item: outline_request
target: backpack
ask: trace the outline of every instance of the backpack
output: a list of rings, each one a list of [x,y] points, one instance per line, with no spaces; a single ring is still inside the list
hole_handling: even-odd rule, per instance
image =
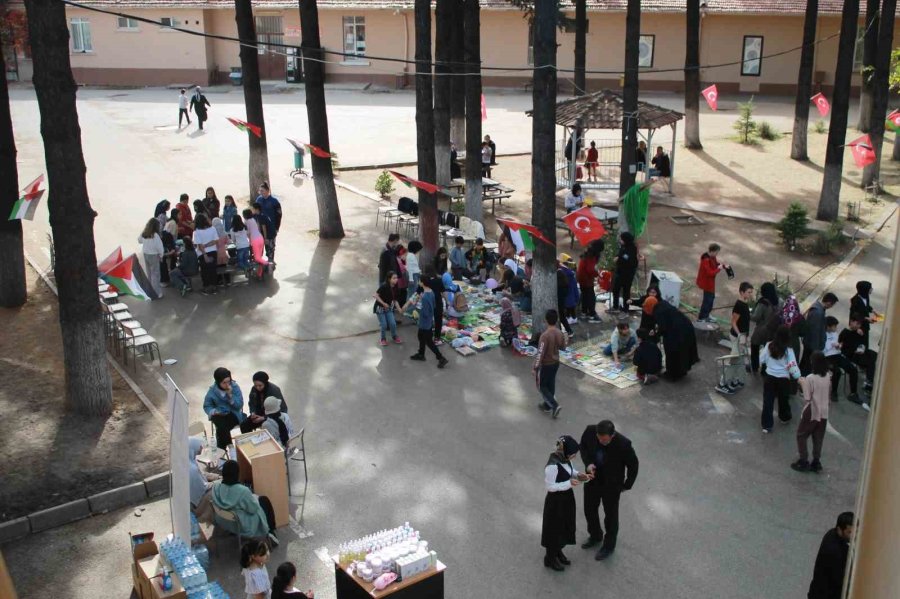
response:
[[[786,299],[782,308],[780,316],[781,324],[785,325],[791,328],[796,324],[803,321],[804,318],[800,311],[800,308],[795,296],[791,295]]]
[[[464,294],[460,291],[455,293],[453,303],[453,307],[455,311],[460,313],[465,312],[469,310],[467,299]]]

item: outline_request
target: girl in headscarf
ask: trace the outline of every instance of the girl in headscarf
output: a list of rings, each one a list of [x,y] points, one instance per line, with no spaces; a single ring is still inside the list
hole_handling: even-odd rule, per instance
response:
[[[751,321],[755,323],[755,327],[751,335],[751,369],[753,373],[757,373],[760,367],[759,356],[760,348],[765,345],[774,338],[774,334],[780,324],[779,306],[780,302],[774,284],[768,281],[760,286],[760,296],[751,315]]]
[[[573,488],[581,482],[590,480],[590,475],[578,472],[570,462],[579,453],[579,446],[576,440],[570,436],[564,435],[557,439],[555,452],[551,453],[545,467],[545,485],[547,492],[544,503],[541,544],[546,550],[544,566],[557,571],[564,571],[564,566],[571,563],[562,551],[564,547],[575,543],[576,521],[576,504]]]
[[[666,367],[665,376],[672,380],[677,380],[685,376],[694,364],[699,361],[695,332],[693,324],[686,316],[673,306],[664,300],[658,300],[652,313],[657,325],[658,334],[663,337],[663,343]]]
[[[518,335],[517,327],[521,324],[521,316],[518,309],[514,306],[512,301],[507,297],[501,297],[500,304],[502,311],[500,321],[500,337],[502,343],[509,346]]]
[[[234,512],[240,522],[240,531],[243,536],[250,538],[256,538],[267,537],[274,547],[280,544],[275,532],[276,527],[274,509],[270,501],[266,496],[255,496],[248,486],[241,484],[239,478],[239,466],[236,461],[227,460],[222,467],[222,480],[213,485],[212,494],[212,502],[220,508]],[[237,529],[234,522],[222,519],[216,517],[216,525],[236,535]]]
[[[869,347],[869,341],[870,323],[874,322],[878,319],[878,314],[871,305],[870,295],[872,290],[872,284],[867,281],[858,281],[856,285],[857,294],[852,297],[850,303],[850,315],[856,314],[860,316],[861,320],[861,328],[863,332],[863,343],[867,350]]]
[[[657,285],[650,285],[647,289],[645,294],[632,302],[632,305],[637,305],[642,307],[641,320],[638,328],[647,330],[650,335],[655,336],[656,322],[653,316],[653,310],[658,301],[662,299],[661,293]],[[648,300],[654,299],[648,307]]]
[[[214,522],[214,514],[210,500],[211,496],[208,492],[211,488],[210,481],[219,479],[218,475],[202,472],[196,458],[202,453],[204,445],[203,440],[197,437],[190,437],[188,454],[189,462],[189,481],[190,501],[192,510],[200,521],[210,523]]]

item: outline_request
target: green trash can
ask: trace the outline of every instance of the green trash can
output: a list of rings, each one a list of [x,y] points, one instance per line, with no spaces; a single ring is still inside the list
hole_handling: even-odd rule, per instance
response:
[[[296,150],[294,153],[294,170],[302,170],[304,166],[304,152],[300,150]]]

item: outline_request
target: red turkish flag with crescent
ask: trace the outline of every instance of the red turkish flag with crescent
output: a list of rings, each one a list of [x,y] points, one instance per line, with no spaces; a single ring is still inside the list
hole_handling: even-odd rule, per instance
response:
[[[820,116],[825,117],[829,113],[830,109],[830,104],[826,97],[822,93],[818,93],[810,99],[815,103],[817,109],[818,109]]]
[[[701,93],[706,100],[709,106],[713,111],[717,111],[717,105],[718,95],[717,86],[714,84],[703,90]]]
[[[581,246],[586,246],[592,241],[601,238],[607,233],[602,223],[594,216],[589,207],[585,207],[565,215],[563,220],[575,236]]]
[[[857,167],[862,168],[876,161],[876,155],[870,138],[867,133],[846,145],[851,147],[854,161]]]

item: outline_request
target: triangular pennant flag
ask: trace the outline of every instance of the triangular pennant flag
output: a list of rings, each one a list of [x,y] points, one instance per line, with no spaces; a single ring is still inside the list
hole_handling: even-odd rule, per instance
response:
[[[811,101],[815,103],[821,117],[826,117],[830,110],[830,104],[826,97],[822,93],[818,93],[812,97]]]
[[[36,193],[39,189],[44,180],[44,174],[41,174],[30,183],[23,188],[23,194],[27,196],[27,195]]]
[[[44,190],[39,189],[44,179],[44,175],[42,174],[23,188],[23,194],[14,204],[10,214],[8,220],[33,220],[39,201],[44,194]]]
[[[486,102],[484,94],[482,92],[480,100],[481,116],[481,120],[483,121],[487,120],[487,115]]]
[[[876,161],[876,156],[868,133],[847,144],[851,148],[854,161],[857,167],[862,168]]]
[[[887,117],[885,125],[886,128],[894,132],[900,132],[900,110],[893,110]]]
[[[443,187],[433,184],[413,179],[396,171],[389,170],[388,172],[390,173],[408,187],[415,187],[431,194],[435,194],[443,191]]]
[[[714,84],[701,91],[701,93],[706,100],[709,106],[713,111],[717,111],[717,105],[718,95],[717,86]]]
[[[510,237],[517,250],[518,254],[534,250],[535,246],[534,240],[537,239],[552,246],[556,246],[550,240],[546,238],[538,228],[532,225],[504,219],[497,219],[497,223],[506,227]]]
[[[285,138],[294,148],[298,152],[305,153],[305,145],[297,141],[290,138]]]
[[[260,126],[254,125],[244,121],[229,117],[225,118],[236,127],[242,131],[251,133],[260,139],[262,136],[262,130]]]
[[[563,217],[563,220],[578,240],[579,244],[586,247],[591,241],[602,238],[606,233],[604,226],[594,215],[589,207],[585,207],[572,212]]]
[[[124,260],[121,245],[108,256],[98,264],[98,273],[102,275]]]
[[[135,272],[139,271],[143,272],[133,253],[127,258],[116,265],[106,272],[101,275],[101,278],[117,291],[120,295],[130,295],[145,300],[152,299],[144,289],[152,289],[149,285],[142,287],[135,276]]]

